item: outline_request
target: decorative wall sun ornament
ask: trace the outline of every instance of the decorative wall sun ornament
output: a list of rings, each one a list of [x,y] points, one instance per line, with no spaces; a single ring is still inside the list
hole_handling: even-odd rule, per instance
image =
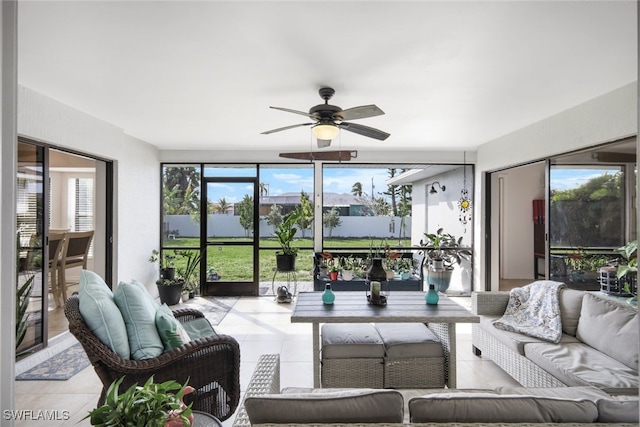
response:
[[[466,187],[466,151],[464,152],[463,169],[463,187],[461,191],[461,196],[458,202],[459,214],[459,221],[465,226],[471,219],[472,200],[469,197],[468,191]]]

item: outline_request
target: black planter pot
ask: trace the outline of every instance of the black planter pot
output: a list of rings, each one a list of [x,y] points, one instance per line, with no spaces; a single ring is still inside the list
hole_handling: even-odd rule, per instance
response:
[[[295,271],[295,267],[296,255],[284,254],[276,254],[276,260],[277,270],[283,272]]]
[[[157,285],[158,290],[161,303],[165,303],[168,305],[174,305],[179,303],[181,299],[182,289],[182,284],[176,284],[174,285]]]
[[[175,268],[171,267],[167,267],[169,268],[161,268],[160,271],[160,278],[162,279],[169,280],[173,280],[175,277]]]

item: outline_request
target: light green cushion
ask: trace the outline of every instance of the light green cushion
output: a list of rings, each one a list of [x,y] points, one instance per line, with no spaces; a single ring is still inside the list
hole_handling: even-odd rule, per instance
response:
[[[192,341],[201,338],[213,335],[215,332],[208,320],[205,318],[197,318],[192,320],[182,323],[182,325],[188,334]]]
[[[82,270],[80,274],[79,289],[79,310],[85,322],[96,337],[121,357],[125,359],[130,359],[130,350],[126,327],[121,313],[114,301],[114,295],[102,278],[95,273],[87,270]]]
[[[128,337],[131,356],[134,360],[139,360],[157,357],[164,351],[164,346],[156,328],[155,320],[157,307],[150,299],[147,291],[136,284],[121,282],[114,293],[114,300],[121,312],[125,324]]]
[[[162,304],[156,311],[155,321],[158,332],[166,350],[170,350],[180,346],[190,341],[190,337],[180,322],[175,318],[171,309],[166,304]]]

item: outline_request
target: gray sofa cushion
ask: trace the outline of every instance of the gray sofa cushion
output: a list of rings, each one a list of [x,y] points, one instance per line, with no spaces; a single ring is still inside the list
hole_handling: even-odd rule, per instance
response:
[[[327,391],[317,390],[307,393],[268,394],[255,397],[246,397],[245,402],[245,408],[252,424],[260,424],[273,423],[277,424],[290,423],[401,423],[403,419],[403,398],[400,393],[394,390],[352,389],[354,390],[331,390]]]
[[[329,358],[383,358],[385,353],[384,344],[377,331],[373,325],[364,323],[350,323],[346,324],[336,323],[334,324],[324,324],[321,329],[322,341],[322,357],[326,359]]]
[[[524,355],[524,345],[530,343],[544,343],[546,341],[515,332],[511,332],[499,329],[493,326],[493,321],[498,319],[498,316],[480,316],[480,328],[491,334],[495,338],[508,347],[521,355]],[[574,343],[579,342],[577,338],[563,333],[560,343]]]
[[[513,395],[496,395],[492,393],[439,393],[411,399],[409,403],[410,417],[412,423],[429,422],[464,422],[468,423],[495,422],[509,423],[526,422],[536,423],[541,422],[590,423],[595,421],[598,415],[596,404],[588,399],[565,399],[535,396]]]
[[[421,323],[382,323],[374,325],[383,341],[385,348],[387,357],[396,359],[405,358],[418,358],[443,357],[444,353],[440,342],[433,332],[425,325]]]
[[[577,290],[568,288],[564,288],[560,290],[559,299],[561,314],[562,329],[565,334],[572,336],[576,336],[579,319],[582,305],[582,300],[585,294],[585,291]]]
[[[637,310],[597,297],[591,294],[586,294],[583,300],[580,318],[576,335],[579,340],[621,362],[633,370],[638,371],[638,356],[639,334]]]
[[[638,388],[638,373],[622,363],[583,343],[570,343],[561,345],[550,343],[531,343],[525,345],[525,356],[533,362],[569,386],[582,386],[593,385],[601,389]]]
[[[639,422],[639,402],[637,396],[615,396],[615,397],[597,400],[598,415],[598,422],[614,422],[637,423]]]

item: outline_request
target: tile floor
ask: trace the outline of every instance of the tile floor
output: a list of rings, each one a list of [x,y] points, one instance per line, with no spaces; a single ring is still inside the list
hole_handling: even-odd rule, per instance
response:
[[[310,324],[294,324],[290,322],[291,304],[277,304],[272,297],[242,297],[216,328],[218,332],[234,336],[241,345],[241,390],[245,389],[260,355],[267,353],[281,353],[281,387],[296,386],[312,387],[312,345]],[[16,381],[15,386],[15,405],[17,410],[39,410],[58,411],[60,421],[44,421],[32,420],[16,421],[15,425],[19,427],[33,426],[37,427],[52,426],[90,426],[87,420],[78,422],[96,405],[101,385],[91,366],[67,381]],[[473,355],[471,351],[471,325],[461,324],[457,326],[458,366],[458,388],[491,388],[501,386],[518,386],[516,382],[493,363]],[[454,299],[466,307],[470,306],[470,297],[455,297]],[[228,427],[233,421],[233,416],[223,424]]]

